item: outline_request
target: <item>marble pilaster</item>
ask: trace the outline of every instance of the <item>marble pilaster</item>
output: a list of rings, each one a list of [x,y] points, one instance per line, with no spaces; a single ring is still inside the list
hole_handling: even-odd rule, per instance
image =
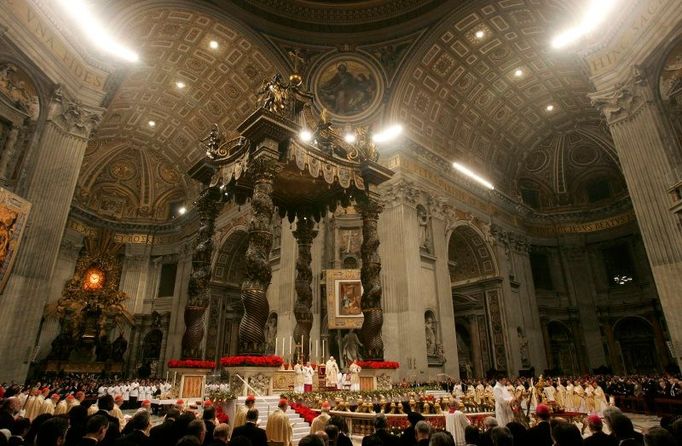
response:
[[[670,334],[675,360],[682,367],[682,313],[679,301],[679,291],[682,287],[682,234],[677,217],[670,211],[669,187],[677,182],[674,159],[671,155],[675,150],[673,137],[668,134],[668,128],[664,123],[663,116],[655,97],[653,88],[643,75],[635,70],[628,81],[592,95],[592,101],[605,116],[611,132],[636,215]]]
[[[41,308],[47,303],[47,289],[57,258],[61,240],[90,132],[99,123],[102,109],[87,107],[68,98],[60,88],[52,97],[46,122],[43,128],[37,148],[38,153],[25,197],[32,205],[22,244],[11,277],[0,301],[4,310],[0,315],[3,343],[0,347],[0,356],[6,360],[6,366],[0,372],[0,380],[12,380],[23,381],[33,356],[36,337],[43,312],[26,310]]]

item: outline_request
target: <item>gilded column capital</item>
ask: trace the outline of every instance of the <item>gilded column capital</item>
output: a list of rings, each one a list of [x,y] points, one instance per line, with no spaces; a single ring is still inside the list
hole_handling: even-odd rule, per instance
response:
[[[592,105],[596,107],[604,116],[610,125],[629,119],[637,113],[644,104],[652,102],[653,95],[644,72],[639,67],[635,67],[630,78],[627,81],[618,83],[614,86],[604,90],[589,94]]]
[[[87,106],[79,102],[68,97],[61,87],[57,87],[53,94],[49,105],[48,120],[53,122],[66,132],[78,137],[85,139],[89,139],[91,132],[99,125],[104,110],[98,107]]]

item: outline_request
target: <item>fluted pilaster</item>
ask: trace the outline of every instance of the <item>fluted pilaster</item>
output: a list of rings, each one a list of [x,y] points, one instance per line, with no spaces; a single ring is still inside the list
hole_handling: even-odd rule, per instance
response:
[[[56,91],[49,106],[48,118],[42,130],[29,184],[25,197],[32,205],[27,225],[11,277],[0,301],[3,310],[0,314],[0,324],[3,342],[0,348],[0,355],[6,362],[0,373],[0,380],[24,380],[32,356],[43,308],[47,300],[47,289],[57,258],[63,233],[90,132],[99,122],[102,110],[85,106],[68,98],[60,89]]]
[[[678,292],[682,287],[682,237],[676,216],[671,212],[668,190],[678,179],[674,174],[673,139],[667,133],[662,114],[655,100],[652,87],[640,73],[635,72],[630,80],[609,90],[592,95],[593,104],[599,108],[607,119],[615,144],[651,266],[656,285],[669,330],[677,363],[682,366],[682,314]]]

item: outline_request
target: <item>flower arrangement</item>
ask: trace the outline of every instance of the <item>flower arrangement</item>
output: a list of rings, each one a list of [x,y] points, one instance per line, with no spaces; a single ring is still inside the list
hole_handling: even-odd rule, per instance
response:
[[[284,362],[282,357],[275,355],[268,355],[266,356],[229,356],[221,358],[221,364],[226,367],[246,366],[267,367],[280,367]]]
[[[220,402],[237,399],[237,398],[233,392],[222,390],[215,390],[213,391],[209,391],[206,396],[207,396],[209,400],[219,403]]]
[[[397,369],[401,366],[399,362],[391,361],[357,361],[357,363],[361,368],[366,369]]]
[[[215,366],[215,362],[208,360],[181,360],[173,359],[168,361],[168,368],[198,368],[213,369]]]
[[[306,406],[307,405],[292,402],[288,405],[294,410],[294,412],[300,415],[307,423],[311,424],[313,420],[317,417],[317,413]]]

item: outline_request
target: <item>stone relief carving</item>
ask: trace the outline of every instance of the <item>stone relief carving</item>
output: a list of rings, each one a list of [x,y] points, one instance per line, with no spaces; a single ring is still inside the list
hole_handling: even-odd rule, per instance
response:
[[[230,380],[230,390],[236,395],[242,395],[244,390],[244,385],[243,381],[236,376],[232,376]]]
[[[261,373],[248,377],[248,383],[250,387],[254,389],[254,391],[261,395],[268,395],[270,387],[270,377],[267,376]]]
[[[392,387],[392,381],[391,377],[387,374],[384,374],[377,376],[376,381],[377,379],[377,390],[390,390]]]

